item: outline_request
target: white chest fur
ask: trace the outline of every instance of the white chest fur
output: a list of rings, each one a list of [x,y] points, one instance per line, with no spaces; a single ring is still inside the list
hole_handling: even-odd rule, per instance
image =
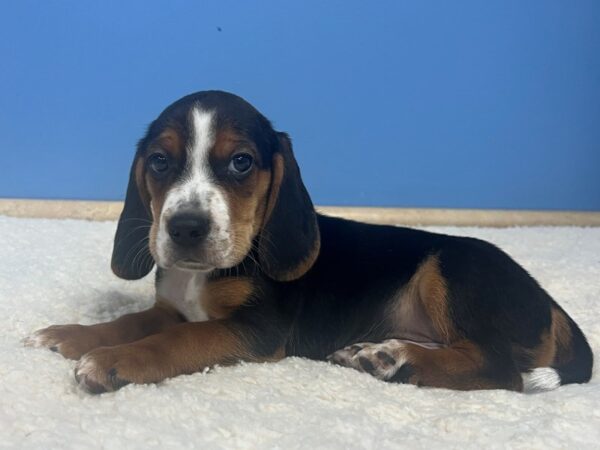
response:
[[[208,320],[208,316],[202,306],[201,299],[202,294],[206,280],[206,275],[200,272],[195,272],[172,268],[163,272],[157,287],[157,293],[162,300],[176,309],[190,321],[195,322]]]

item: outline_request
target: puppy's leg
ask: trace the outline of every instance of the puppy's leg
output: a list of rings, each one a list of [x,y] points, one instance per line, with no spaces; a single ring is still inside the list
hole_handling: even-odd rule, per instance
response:
[[[402,336],[408,327],[413,334],[427,337],[437,344],[437,348],[399,339],[389,339],[383,342],[356,344],[334,353],[329,358],[332,362],[370,373],[383,380],[463,390],[501,388],[520,391],[522,387],[522,380],[514,360],[509,339],[484,322],[485,318],[484,313],[476,320],[461,311],[478,311],[483,308],[477,299],[489,296],[485,287],[475,285],[467,266],[467,275],[460,273],[448,276],[448,269],[461,264],[455,261],[446,262],[445,254],[436,254],[425,259],[408,282],[392,301],[386,314],[393,333]],[[460,308],[452,308],[448,299],[460,302]],[[466,258],[460,249],[455,252],[458,260]],[[471,289],[465,292],[464,285]]]
[[[225,365],[234,364],[240,360],[251,361],[279,360],[284,356],[282,347],[273,345],[277,338],[269,339],[268,349],[261,347],[256,340],[259,330],[247,330],[227,319],[202,322],[188,322],[170,328],[159,334],[153,335],[132,343],[95,349],[82,357],[76,366],[75,377],[81,387],[93,393],[113,391],[129,383],[155,383],[174,376],[193,373],[216,364]]]
[[[149,335],[157,333],[184,320],[175,310],[157,304],[153,308],[140,312],[125,315],[111,322],[89,325],[72,324],[68,325],[56,325],[36,331],[33,335],[24,340],[25,346],[46,347],[61,354],[66,358],[77,360],[84,354],[93,349],[104,346],[112,346],[135,341]]]
[[[492,356],[485,353],[482,348],[471,341],[463,340],[443,348],[432,348],[396,339],[389,339],[379,343],[365,343],[355,344],[338,351],[327,357],[331,362],[371,374],[377,378],[386,381],[409,383],[421,386],[439,387],[462,390],[489,389],[505,389],[522,391],[523,387],[521,377],[509,354],[503,357],[501,352]],[[494,345],[494,351],[499,348]]]

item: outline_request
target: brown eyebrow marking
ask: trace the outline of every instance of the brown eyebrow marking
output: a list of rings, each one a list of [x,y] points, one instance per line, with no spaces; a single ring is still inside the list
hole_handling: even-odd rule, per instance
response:
[[[173,157],[178,159],[182,156],[184,149],[184,140],[180,134],[173,128],[168,127],[159,136],[156,140],[156,142],[161,148],[170,153]]]
[[[231,128],[226,128],[217,131],[212,153],[212,156],[217,159],[227,159],[231,156],[235,149],[242,145],[246,146],[248,150],[255,158],[259,158],[259,153],[256,149],[254,143],[244,137]]]
[[[168,153],[178,164],[182,164],[185,160],[185,141],[181,133],[177,131],[174,127],[166,127],[155,140],[151,142],[145,150],[146,157],[150,155],[154,151],[161,149]],[[144,165],[140,163],[140,178],[143,178],[143,182],[149,195],[147,201],[152,207],[152,213],[155,219],[160,217],[166,196],[171,183],[166,185],[157,181],[151,177],[146,177],[143,169]],[[150,238],[151,248],[155,245],[156,239],[157,227],[153,226],[150,233]]]

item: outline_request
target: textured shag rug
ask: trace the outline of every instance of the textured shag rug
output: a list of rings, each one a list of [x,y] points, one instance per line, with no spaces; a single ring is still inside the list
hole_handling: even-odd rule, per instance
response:
[[[382,383],[367,375],[325,363],[290,357],[278,363],[246,364],[175,378],[154,386],[128,386],[118,392],[94,396],[82,392],[73,381],[73,363],[50,351],[22,347],[21,340],[38,328],[61,323],[96,323],[148,307],[153,303],[153,276],[134,282],[119,281],[110,271],[109,264],[115,222],[0,218],[0,447],[43,448],[282,448],[428,448],[597,448],[600,444],[600,386],[597,367],[590,384],[564,386],[555,391],[532,395],[500,391],[458,392]],[[438,228],[434,231],[475,236],[495,242],[529,270],[580,325],[598,356],[600,352],[600,228],[559,228],[496,229]]]

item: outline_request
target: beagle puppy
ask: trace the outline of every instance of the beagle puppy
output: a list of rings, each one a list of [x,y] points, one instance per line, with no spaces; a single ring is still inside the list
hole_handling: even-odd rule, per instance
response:
[[[127,315],[107,324],[53,326],[36,332],[29,340],[30,345],[44,346],[77,361],[74,378],[91,393],[111,392],[129,383],[156,383],[169,377],[196,372],[215,365],[230,365],[240,361],[276,361],[290,355],[328,361],[367,373],[386,381],[463,390],[481,389],[546,390],[568,383],[584,383],[590,379],[593,361],[591,349],[578,326],[524,269],[494,245],[477,239],[444,235],[406,228],[366,224],[317,214],[301,179],[288,135],[274,130],[266,118],[242,98],[220,91],[204,91],[187,96],[168,106],[152,124],[138,146],[131,169],[124,208],[117,226],[111,268],[122,279],[135,280],[146,276],[156,263],[156,304],[149,310]]]

